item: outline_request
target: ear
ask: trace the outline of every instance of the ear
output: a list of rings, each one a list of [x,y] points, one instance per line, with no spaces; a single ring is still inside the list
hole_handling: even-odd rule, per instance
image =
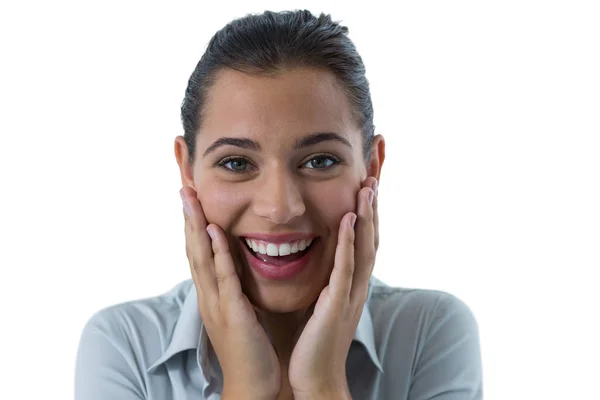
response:
[[[374,176],[379,182],[384,159],[385,161],[385,141],[382,135],[376,135],[374,138],[371,149],[370,158],[369,162],[367,166],[367,172],[368,176]]]
[[[175,140],[174,147],[175,155],[177,163],[179,167],[180,171],[182,186],[189,186],[195,189],[194,185],[193,174],[193,164],[189,162],[189,155],[187,145],[185,141],[183,136],[177,136]]]

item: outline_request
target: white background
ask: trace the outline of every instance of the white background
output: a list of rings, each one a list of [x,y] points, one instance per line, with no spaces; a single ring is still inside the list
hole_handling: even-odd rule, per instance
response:
[[[172,142],[182,131],[178,114],[188,78],[213,33],[232,19],[256,11],[302,8],[329,13],[346,25],[364,60],[371,84],[377,131],[387,138],[387,157],[380,186],[381,244],[375,274],[391,285],[439,289],[455,294],[469,304],[479,321],[483,356],[485,399],[600,399],[599,371],[600,347],[598,276],[600,259],[600,15],[596,1],[435,1],[385,2],[279,1],[203,1],[5,2],[0,7],[0,203],[0,314],[2,397],[8,399],[72,398],[76,349],[83,324],[99,309],[124,301],[161,294],[189,276],[179,194],[180,180]]]

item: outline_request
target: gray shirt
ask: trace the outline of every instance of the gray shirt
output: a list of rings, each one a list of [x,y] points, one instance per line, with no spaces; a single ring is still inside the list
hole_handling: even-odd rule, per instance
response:
[[[348,355],[346,367],[348,383],[353,399],[462,400],[482,400],[482,374],[478,328],[472,312],[462,301],[449,294],[438,291],[390,287],[372,276],[367,300]],[[195,287],[188,279],[161,296],[111,306],[98,312],[86,324],[81,337],[76,361],[75,400],[92,400],[109,399],[132,400],[219,399],[222,388],[222,372],[199,315]]]

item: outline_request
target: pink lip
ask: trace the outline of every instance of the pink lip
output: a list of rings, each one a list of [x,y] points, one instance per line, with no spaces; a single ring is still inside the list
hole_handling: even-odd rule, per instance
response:
[[[316,238],[317,235],[309,233],[296,233],[276,234],[254,233],[249,233],[244,235],[240,235],[244,238],[253,239],[273,243],[283,243],[290,242],[303,239],[307,240]]]
[[[310,261],[316,242],[311,248],[302,258],[281,266],[277,266],[264,262],[256,257],[254,255],[248,248],[245,243],[241,243],[250,266],[263,277],[272,280],[284,280],[289,279],[297,275],[302,271],[303,271]],[[269,241],[273,241],[273,236],[270,236]],[[290,241],[299,239],[286,239]]]

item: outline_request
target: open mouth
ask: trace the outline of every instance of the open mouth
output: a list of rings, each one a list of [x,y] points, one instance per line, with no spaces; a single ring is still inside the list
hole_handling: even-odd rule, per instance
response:
[[[247,238],[242,238],[244,244],[252,256],[261,261],[276,266],[283,266],[303,258],[310,250],[318,239],[307,239],[297,240],[285,243],[273,243]]]

